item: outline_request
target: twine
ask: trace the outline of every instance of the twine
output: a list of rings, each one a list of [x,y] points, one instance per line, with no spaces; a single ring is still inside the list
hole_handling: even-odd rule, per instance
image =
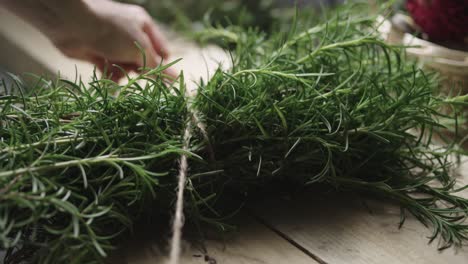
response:
[[[181,245],[182,229],[184,224],[183,205],[185,185],[188,172],[188,162],[187,155],[183,154],[180,159],[180,165],[178,179],[178,188],[174,221],[173,224],[173,234],[171,244],[170,260],[169,263],[172,264],[179,264],[180,259]],[[188,152],[190,142],[191,134],[191,122],[189,121],[186,128],[184,132],[184,142],[183,149]]]
[[[180,159],[180,164],[178,178],[177,197],[175,209],[175,214],[172,228],[173,232],[171,242],[171,249],[170,253],[169,264],[179,264],[180,262],[181,249],[182,229],[184,225],[184,216],[183,212],[184,206],[184,193],[188,172],[188,159],[186,154],[183,154]],[[197,111],[192,106],[190,99],[196,96],[196,90],[186,90],[185,96],[187,97],[187,108],[191,117],[187,122],[183,138],[183,150],[187,152],[189,151],[190,144],[190,140],[192,136],[192,132],[191,130],[194,125],[199,129],[202,134],[204,139],[207,143],[209,153],[211,160],[214,160],[214,154],[205,125],[201,122]]]

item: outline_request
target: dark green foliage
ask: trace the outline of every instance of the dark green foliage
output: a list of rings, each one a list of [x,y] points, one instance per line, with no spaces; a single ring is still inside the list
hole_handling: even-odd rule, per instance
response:
[[[284,44],[274,36],[263,40],[259,33],[232,29],[231,34],[236,35],[238,45],[233,69],[229,72],[218,71],[211,81],[201,86],[195,106],[203,115],[216,157],[216,169],[224,171],[224,177],[243,193],[277,179],[304,185],[320,182],[329,184],[331,188],[362,191],[378,195],[397,202],[423,222],[432,226],[434,233],[432,239],[439,235],[443,238],[441,247],[462,243],[466,237],[468,229],[463,222],[467,218],[468,200],[454,196],[453,183],[447,149],[431,146],[433,129],[439,127],[437,110],[444,102],[434,95],[437,87],[437,79],[418,70],[410,63],[402,62],[400,49],[389,46],[374,36],[372,19],[352,17],[347,13],[321,25],[311,28],[305,33],[295,34]],[[442,203],[450,208],[439,208]]]
[[[149,12],[158,21],[169,24],[179,30],[188,31],[199,28],[202,24],[217,25],[228,25],[233,24],[246,27],[251,26],[260,27],[264,29],[269,29],[272,25],[273,19],[274,1],[270,0],[259,0],[255,1],[243,0],[228,0],[224,1],[202,0],[181,0],[177,1],[167,0],[121,0],[124,2],[141,5],[146,8]]]
[[[457,196],[450,173],[452,145],[446,148],[432,146],[433,131],[440,126],[438,109],[444,104],[466,101],[462,96],[449,100],[434,95],[437,82],[433,76],[425,74],[404,58],[400,49],[386,44],[379,39],[373,19],[345,10],[323,24],[311,25],[309,20],[289,21],[291,26],[287,36],[241,26],[213,27],[198,33],[200,38],[213,39],[231,49],[233,66],[229,71],[218,70],[207,83],[201,83],[194,105],[208,130],[209,143],[195,127],[189,152],[191,170],[186,185],[186,216],[188,221],[205,221],[224,228],[222,219],[231,208],[238,209],[257,187],[267,188],[276,180],[299,186],[321,183],[333,189],[372,194],[397,203],[435,231],[432,238],[441,237],[441,248],[461,244],[467,239],[468,227],[463,222],[468,215],[468,200]],[[182,133],[191,115],[187,110],[183,76],[170,86],[161,79],[162,67],[148,71],[122,87],[106,79],[95,80],[88,85],[63,81],[55,83],[40,80],[31,92],[0,97],[0,244],[9,249],[6,263],[16,263],[24,257],[40,263],[85,263],[102,262],[107,253],[116,243],[116,238],[132,227],[132,222],[145,212],[155,210],[171,212],[179,158],[182,153]],[[138,79],[148,81],[141,87]]]
[[[175,88],[166,86],[160,79],[152,80],[154,75],[150,72],[138,78],[149,81],[145,87],[141,87],[135,82],[127,87],[120,87],[121,93],[116,98],[110,92],[118,87],[115,83],[104,80],[95,80],[85,87],[83,83],[76,84],[66,81],[53,83],[40,80],[30,95],[16,96],[12,95],[0,97],[0,241],[2,249],[17,245],[29,249],[43,249],[33,258],[42,263],[59,263],[64,262],[83,263],[98,262],[111,247],[113,238],[131,227],[133,222],[143,210],[150,210],[152,201],[160,195],[159,190],[176,169],[176,161],[182,152],[180,136],[185,124],[180,117],[186,115],[185,99],[178,94],[173,94]],[[8,259],[14,264],[24,252],[16,253],[12,250]]]

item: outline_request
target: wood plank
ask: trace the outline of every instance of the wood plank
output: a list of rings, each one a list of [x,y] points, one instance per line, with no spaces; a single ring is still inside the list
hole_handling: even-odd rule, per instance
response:
[[[184,241],[183,254],[181,263],[194,264],[200,264],[205,263],[212,264],[216,263],[229,264],[293,264],[313,264],[317,262],[276,234],[250,217],[244,215],[236,221],[238,230],[224,237],[212,236],[205,242],[209,258],[206,258],[198,243],[192,244]],[[122,264],[139,264],[164,263],[167,261],[166,254],[158,245],[158,241],[143,241],[136,239],[136,241],[129,242],[125,249],[111,259],[109,263]]]
[[[38,31],[5,10],[0,10],[0,23],[2,27],[0,31],[0,38],[6,40],[0,51],[2,60],[7,68],[17,74],[28,72],[54,77],[59,75],[63,78],[75,79],[75,67],[84,81],[90,80],[94,67],[88,63],[71,59],[64,56]],[[239,231],[221,239],[210,238],[206,243],[207,250],[210,257],[218,263],[234,264],[287,263],[316,263],[310,257],[270,230],[249,217],[244,217],[239,222]],[[171,45],[169,50],[173,56],[169,61],[180,58],[184,59],[176,65],[177,70],[182,70],[186,76],[189,88],[195,88],[195,81],[202,79],[207,80],[219,66],[225,68],[231,66],[228,54],[216,46],[208,46],[201,48],[175,34],[168,32]],[[112,256],[109,263],[128,264],[162,263],[166,260],[164,251],[158,247],[156,241],[146,241],[134,238]],[[207,263],[199,247],[185,242],[183,263]],[[154,238],[159,237],[154,232]]]
[[[304,198],[308,203],[297,204],[283,200],[278,200],[266,202],[257,207],[258,215],[271,229],[276,230],[277,234],[250,218],[241,223],[239,232],[223,240],[207,240],[208,254],[220,263],[316,263],[311,258],[279,236],[279,234],[292,241],[325,263],[434,263],[468,263],[468,253],[464,250],[455,256],[452,250],[441,253],[436,252],[435,245],[427,246],[427,237],[430,232],[414,219],[409,219],[402,229],[398,230],[399,212],[397,207],[376,203],[371,203],[372,213],[367,210],[358,199],[351,200],[347,197],[337,197],[333,200],[312,196]],[[0,10],[0,59],[6,68],[17,73],[30,72],[55,75],[59,72],[62,77],[73,79],[77,69],[85,81],[90,78],[93,68],[91,64],[70,59],[64,56],[40,33],[35,29],[4,10]],[[224,67],[229,67],[227,55],[215,46],[201,49],[174,35],[171,48],[175,58],[185,58],[177,66],[187,74],[189,79],[207,78],[219,64],[224,62]],[[145,264],[164,260],[161,251],[151,242],[134,241],[128,248],[120,251],[115,263]],[[195,247],[187,244],[183,263],[206,263],[204,259],[193,255],[200,255],[200,251]],[[468,172],[468,164],[466,163],[461,172]]]
[[[428,236],[432,233],[413,217],[408,217],[403,227],[399,230],[400,209],[396,206],[374,201],[366,201],[367,206],[364,206],[364,200],[344,195],[338,195],[331,197],[304,195],[298,199],[292,200],[280,199],[258,203],[253,210],[264,223],[316,256],[325,263],[342,264],[367,264],[382,263],[395,264],[400,263],[423,264],[438,264],[442,263],[461,264],[468,264],[468,251],[467,247],[457,250],[452,248],[441,252],[437,251],[437,241],[428,246]],[[460,171],[465,174],[459,179],[462,185],[468,184],[468,164],[466,160]]]

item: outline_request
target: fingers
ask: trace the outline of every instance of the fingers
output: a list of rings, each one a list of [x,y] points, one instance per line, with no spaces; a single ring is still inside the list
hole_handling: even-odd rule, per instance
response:
[[[138,67],[134,64],[116,63],[108,62],[107,65],[107,73],[109,77],[112,81],[117,82],[125,76],[127,72],[133,71],[137,72]],[[119,66],[117,68],[116,64],[117,65]]]
[[[138,54],[138,58],[136,58],[136,62],[139,66],[143,67],[145,66],[150,68],[154,68],[160,65],[162,61],[162,57],[157,54],[153,47],[149,37],[143,32],[142,32],[138,35],[138,39],[137,41],[140,46],[144,49],[146,61],[144,61],[143,54]]]
[[[144,49],[146,57],[146,65],[144,65],[143,57],[139,56],[141,59],[138,60],[138,65],[142,67],[145,66],[151,68],[155,68],[161,65],[162,65],[163,59],[164,57],[160,56],[160,55],[155,49],[150,37],[144,33],[139,36],[140,41],[139,43]],[[178,74],[178,72],[172,68],[168,68],[163,72],[167,75],[173,78],[177,78]],[[167,57],[167,53],[165,56]]]
[[[179,72],[173,68],[171,67],[170,67],[165,70],[164,71],[163,73],[174,79],[175,79],[179,76]]]
[[[103,58],[97,57],[90,57],[89,60],[91,62],[95,65],[98,70],[102,73],[104,77],[109,79],[115,82],[117,82],[122,78],[124,77],[127,72],[133,71],[137,71],[138,67],[138,66],[134,64],[122,63],[116,63],[110,62],[107,60]]]
[[[124,30],[116,30],[116,33],[121,34],[123,33],[128,35],[120,35],[116,37],[116,41],[111,46],[107,45],[98,46],[99,50],[90,50],[87,54],[94,54],[94,58],[90,60],[105,74],[107,78],[117,81],[125,75],[119,67],[112,66],[112,63],[117,64],[126,71],[144,71],[149,68],[150,69],[156,68],[163,65],[163,60],[168,58],[167,45],[166,39],[152,20],[150,16],[145,13],[146,15],[139,15],[139,19],[127,21],[127,24],[117,24],[127,29]],[[178,77],[178,72],[172,68],[164,69],[164,74],[174,79]],[[142,50],[138,49],[134,42],[137,42]]]
[[[169,55],[167,47],[168,46],[166,38],[164,36],[158,28],[156,24],[149,18],[143,25],[143,31],[146,35],[150,42],[151,46],[152,47],[148,47],[149,52],[158,63],[157,65],[161,65],[162,59],[168,59]],[[174,68],[168,68],[163,73],[173,78],[177,78],[179,74]]]
[[[154,22],[153,22],[150,17],[143,25],[143,31],[148,37],[151,43],[151,45],[154,51],[160,56],[165,59],[167,59],[169,55],[167,49],[167,41]]]

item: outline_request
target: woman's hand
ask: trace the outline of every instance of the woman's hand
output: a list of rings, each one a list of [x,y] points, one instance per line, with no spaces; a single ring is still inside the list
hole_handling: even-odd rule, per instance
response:
[[[136,71],[144,66],[152,68],[157,67],[168,56],[167,49],[167,42],[155,23],[145,10],[139,6],[114,2],[110,0],[21,0],[5,0],[6,6],[38,28],[67,56],[92,62],[102,71],[114,80],[120,79],[124,74],[113,64],[118,65],[128,71]],[[145,53],[147,61],[144,61],[141,51],[135,43],[138,43]],[[175,76],[174,72],[167,70],[167,74]]]

